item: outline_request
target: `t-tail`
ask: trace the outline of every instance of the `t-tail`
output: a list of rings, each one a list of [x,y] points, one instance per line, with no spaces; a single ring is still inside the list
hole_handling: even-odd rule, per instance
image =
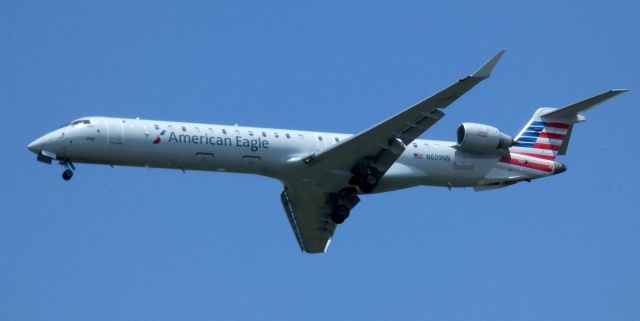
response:
[[[541,108],[537,109],[533,116],[526,125],[515,138],[514,145],[510,148],[510,152],[548,160],[554,160],[557,155],[565,155],[567,150],[574,124],[587,119],[580,113],[604,101],[628,90],[624,89],[615,89],[567,106],[562,108]]]

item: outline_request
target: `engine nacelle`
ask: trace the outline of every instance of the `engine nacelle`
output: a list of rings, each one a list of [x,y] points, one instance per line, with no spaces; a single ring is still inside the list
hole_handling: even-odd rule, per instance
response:
[[[497,128],[483,124],[469,123],[462,123],[457,130],[457,143],[460,148],[464,150],[485,153],[497,153],[505,150],[512,146],[514,141],[512,137],[501,132]]]

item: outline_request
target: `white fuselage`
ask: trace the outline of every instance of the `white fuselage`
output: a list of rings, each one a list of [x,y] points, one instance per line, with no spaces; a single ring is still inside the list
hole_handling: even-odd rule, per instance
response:
[[[88,117],[89,122],[65,126],[47,134],[32,143],[29,147],[33,151],[59,159],[82,163],[133,166],[258,174],[286,181],[296,180],[305,164],[301,159],[315,152],[331,146],[351,136],[347,134],[250,127],[102,117]],[[424,140],[418,139],[411,143],[383,177],[375,192],[381,192],[421,185],[453,187],[469,187],[534,179],[552,174],[554,162],[537,159],[530,159],[549,167],[547,171],[518,166],[502,161],[505,155],[468,152],[459,150],[455,142]],[[509,155],[527,161],[528,156]]]

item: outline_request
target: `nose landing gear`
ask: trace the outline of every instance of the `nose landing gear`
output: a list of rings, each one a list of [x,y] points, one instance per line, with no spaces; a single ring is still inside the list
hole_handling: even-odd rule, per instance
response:
[[[73,171],[69,169],[65,169],[62,174],[62,178],[66,181],[70,180],[71,179],[73,175]]]
[[[73,170],[75,170],[75,167],[71,161],[67,160],[60,160],[60,165],[64,166],[66,168],[65,169],[62,174],[62,178],[66,181],[70,180],[73,176]]]

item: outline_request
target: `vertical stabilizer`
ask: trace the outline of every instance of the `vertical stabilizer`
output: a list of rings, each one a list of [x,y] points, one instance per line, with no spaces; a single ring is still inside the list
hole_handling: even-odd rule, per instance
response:
[[[567,145],[569,136],[571,132],[573,124],[568,122],[558,121],[545,121],[542,116],[557,109],[551,108],[539,108],[534,114],[527,124],[516,137],[514,145],[510,149],[511,152],[522,154],[549,160],[553,160],[557,156],[563,145]]]
[[[579,102],[560,108],[539,108],[526,125],[515,138],[515,143],[510,149],[511,152],[550,160],[554,160],[557,155],[564,155],[567,150],[570,137],[575,123],[587,120],[580,113],[606,100],[626,91],[625,89],[614,89]]]

